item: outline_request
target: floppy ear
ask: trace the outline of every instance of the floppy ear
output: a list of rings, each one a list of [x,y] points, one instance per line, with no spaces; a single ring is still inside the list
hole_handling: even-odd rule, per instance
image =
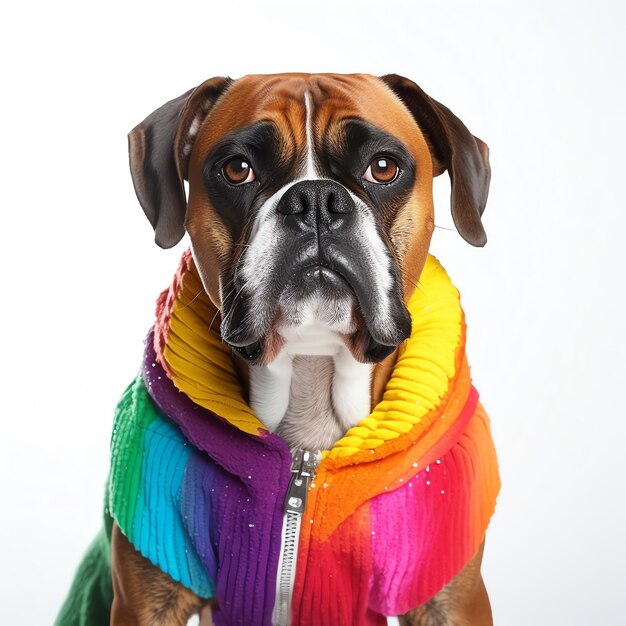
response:
[[[395,93],[407,107],[422,131],[430,148],[433,164],[433,175],[438,176],[447,169],[451,180],[451,207],[453,219],[458,231],[466,241],[475,246],[484,246],[487,240],[481,219],[487,201],[491,172],[489,162],[489,150],[486,144],[472,135],[462,122],[448,108],[431,98],[413,81],[395,74],[380,77]]]
[[[215,103],[232,81],[228,78],[216,77],[206,81],[199,86],[168,102],[152,113],[128,134],[130,168],[136,195],[155,232],[155,241],[161,248],[170,248],[177,244],[184,235],[184,223],[186,208],[186,199],[183,181],[188,177],[187,171],[189,158],[195,137],[202,123]]]

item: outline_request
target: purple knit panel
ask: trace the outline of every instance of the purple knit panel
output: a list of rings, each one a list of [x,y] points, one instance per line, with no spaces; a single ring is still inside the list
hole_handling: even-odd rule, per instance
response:
[[[180,493],[180,509],[183,515],[183,523],[210,581],[215,582],[217,578],[217,544],[215,536],[215,510],[211,496],[216,487],[216,475],[223,470],[209,459],[205,453],[195,450],[191,455],[187,464]]]
[[[216,567],[216,598],[220,607],[213,613],[216,626],[270,626],[276,591],[276,577],[281,541],[284,498],[290,477],[291,454],[283,439],[269,432],[254,436],[240,431],[212,412],[201,407],[176,388],[155,358],[152,330],[146,341],[143,374],[148,392],[162,411],[175,422],[192,445],[205,454],[194,454],[190,459],[181,499],[184,514],[193,518],[188,527],[193,529],[195,545],[204,550],[205,558],[201,557],[208,574]],[[210,514],[206,512],[205,504],[209,504]],[[217,464],[217,471],[209,467]]]

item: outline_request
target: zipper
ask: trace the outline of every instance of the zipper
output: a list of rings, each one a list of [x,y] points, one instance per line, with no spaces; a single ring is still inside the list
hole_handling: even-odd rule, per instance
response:
[[[291,605],[295,576],[301,521],[305,510],[309,484],[315,475],[315,471],[321,459],[320,451],[297,449],[293,455],[291,470],[291,477],[285,498],[282,534],[281,539],[281,550],[277,576],[276,597],[273,615],[273,622],[275,626],[289,626]]]

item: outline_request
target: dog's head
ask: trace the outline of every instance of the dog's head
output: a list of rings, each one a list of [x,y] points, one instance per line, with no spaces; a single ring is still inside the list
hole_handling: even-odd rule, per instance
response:
[[[418,281],[427,254],[433,227],[432,178],[448,170],[452,184],[451,211],[459,232],[471,245],[483,246],[487,239],[480,219],[486,203],[490,176],[487,145],[472,135],[454,114],[423,92],[415,83],[399,76],[281,74],[237,79],[213,78],[156,110],[129,134],[131,172],[139,201],[155,230],[157,244],[166,248],[177,244],[187,229],[195,260],[207,293],[221,312],[221,337],[245,358],[254,363],[270,363],[287,340],[305,354],[324,354],[329,330],[360,362],[379,362],[410,335],[411,322],[405,303]],[[185,195],[184,180],[189,180],[189,199]],[[309,329],[305,336],[298,333],[303,326]]]

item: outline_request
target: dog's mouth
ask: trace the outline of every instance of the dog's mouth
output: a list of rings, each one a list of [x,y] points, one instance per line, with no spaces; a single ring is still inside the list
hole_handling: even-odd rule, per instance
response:
[[[383,343],[374,338],[366,328],[361,328],[350,335],[344,336],[345,344],[358,362],[376,363],[381,361],[394,352],[400,343]],[[251,343],[243,345],[236,345],[231,342],[226,341],[233,351],[245,360],[254,365],[261,365],[271,363],[280,350],[276,349],[271,350],[266,348],[268,335],[266,335]],[[279,346],[285,343],[281,341]]]
[[[280,285],[280,291],[270,285],[269,297],[264,298],[241,295],[225,313],[222,329],[223,340],[243,359],[254,365],[267,365],[274,360],[288,339],[309,323],[312,318],[340,338],[358,362],[377,363],[396,350],[399,344],[410,336],[411,320],[408,312],[398,293],[387,295],[387,315],[380,315],[371,282],[354,276],[335,265],[331,266],[317,262],[288,273],[292,278]],[[311,353],[320,353],[314,345]]]
[[[227,342],[235,352],[245,359],[251,362],[255,362],[259,360],[263,352],[264,337],[250,344],[242,346],[237,346]]]

